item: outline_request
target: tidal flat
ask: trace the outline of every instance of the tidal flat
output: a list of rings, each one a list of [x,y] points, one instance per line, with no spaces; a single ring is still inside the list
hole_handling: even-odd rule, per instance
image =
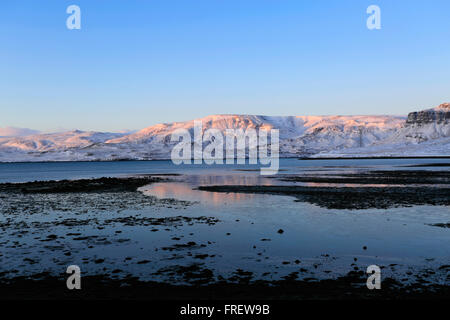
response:
[[[187,298],[210,299],[234,298],[239,299],[385,299],[448,298],[450,279],[450,249],[448,169],[438,161],[428,167],[410,159],[396,162],[370,160],[348,163],[330,161],[303,166],[300,160],[281,161],[283,170],[275,177],[260,177],[257,170],[232,167],[224,169],[203,167],[194,169],[178,167],[162,162],[144,167],[142,163],[102,164],[102,177],[79,176],[79,172],[97,172],[98,164],[67,165],[78,170],[76,176],[52,172],[52,164],[36,164],[49,171],[41,176],[54,176],[53,180],[27,179],[23,174],[0,184],[0,298],[66,299],[77,298],[96,299],[117,298],[162,299]],[[78,292],[67,290],[65,283],[68,265],[79,265],[82,273],[83,289]],[[380,266],[382,273],[382,290],[367,290],[365,269],[372,264]]]

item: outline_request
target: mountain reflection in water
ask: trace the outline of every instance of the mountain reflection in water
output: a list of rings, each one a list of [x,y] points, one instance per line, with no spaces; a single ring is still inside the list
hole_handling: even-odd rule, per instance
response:
[[[139,188],[146,195],[154,196],[161,199],[170,198],[187,201],[199,201],[203,204],[207,204],[215,206],[223,205],[227,203],[231,203],[247,201],[252,201],[258,196],[254,194],[236,193],[229,193],[202,191],[195,189],[199,186],[212,185],[273,185],[273,179],[265,178],[259,175],[233,175],[225,175],[221,176],[209,175],[198,175],[190,176],[187,182],[173,182],[157,183]]]

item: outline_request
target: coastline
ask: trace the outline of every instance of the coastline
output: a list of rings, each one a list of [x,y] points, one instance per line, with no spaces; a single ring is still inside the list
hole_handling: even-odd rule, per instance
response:
[[[429,285],[418,282],[412,285],[404,285],[393,279],[388,278],[383,280],[382,290],[368,290],[365,286],[366,279],[364,271],[351,271],[346,275],[338,278],[317,281],[313,279],[301,281],[295,279],[295,277],[277,281],[257,281],[251,282],[244,277],[233,282],[222,281],[215,283],[199,285],[178,285],[149,281],[141,281],[132,277],[121,279],[113,279],[103,275],[93,276],[86,276],[82,278],[82,289],[69,291],[65,287],[66,278],[38,273],[34,278],[27,279],[20,277],[6,281],[0,281],[0,300],[14,300],[18,299],[33,300],[107,300],[111,299],[118,300],[175,301],[185,300],[208,301],[222,301],[231,299],[247,301],[301,301],[324,300],[438,300],[450,297],[450,287],[442,284]]]
[[[419,205],[432,205],[435,212],[448,205],[447,188],[432,186],[439,178],[441,183],[449,183],[449,170],[435,171],[427,177],[430,187],[339,187],[295,186],[305,178],[313,182],[337,182],[333,176],[324,178],[304,171],[301,175],[290,175],[274,178],[292,180],[293,186],[224,185],[199,188],[216,195],[224,193],[256,193],[294,196],[279,204],[286,203],[290,207],[279,212],[286,216],[288,224],[265,224],[259,229],[253,229],[270,213],[257,210],[257,215],[247,215],[238,208],[236,216],[230,215],[230,205],[222,206],[223,214],[195,203],[165,196],[160,198],[137,191],[139,187],[150,184],[165,185],[171,190],[175,179],[164,179],[157,173],[125,178],[99,178],[0,184],[0,194],[5,220],[0,225],[5,234],[0,239],[6,245],[0,260],[5,263],[0,273],[0,299],[141,299],[158,300],[181,299],[226,299],[230,295],[243,300],[265,299],[269,300],[364,299],[436,299],[449,297],[448,274],[450,267],[441,251],[430,251],[424,260],[410,264],[400,252],[386,260],[380,259],[376,264],[383,268],[383,291],[369,291],[365,286],[367,276],[364,271],[381,252],[364,236],[356,236],[351,239],[358,248],[339,253],[318,245],[320,258],[298,252],[302,245],[290,225],[310,223],[318,211],[314,209],[310,215],[300,216],[301,211],[310,206],[321,208],[322,217],[312,224],[333,231],[337,211],[342,210],[340,216],[357,216],[359,210],[390,209],[388,220],[376,214],[369,217],[389,228],[397,226],[401,232],[410,232],[402,223],[406,216],[395,222],[394,210]],[[340,173],[341,177],[371,184],[377,179],[388,179],[391,184],[424,182],[423,171],[416,171],[416,178],[399,174],[406,171],[380,171],[380,178],[373,177],[373,172],[366,168],[368,176],[352,173]],[[431,220],[405,221],[416,230],[426,229],[426,235],[438,235],[445,241],[448,230],[446,217],[437,215]],[[241,248],[241,241],[248,241],[243,257],[229,262],[234,270],[223,273],[216,265],[223,265],[222,255],[227,254],[220,245],[229,243],[234,239]],[[79,264],[87,272],[83,276],[83,289],[79,292],[68,291],[65,287],[65,267],[71,263]],[[291,241],[294,236],[295,249],[289,251],[289,256],[280,256],[270,248],[278,242],[283,247]],[[363,219],[367,211],[361,213],[361,225],[345,224],[348,233],[372,222]],[[113,248],[117,251],[118,261],[106,253]],[[187,181],[187,176],[177,175],[177,182]],[[137,243],[139,232],[148,242]],[[139,278],[142,271],[152,278]],[[57,215],[49,215],[49,211],[56,211]],[[251,266],[245,267],[246,261],[251,261]],[[258,265],[263,266],[263,271],[258,271]],[[377,231],[373,235],[385,236]],[[405,234],[405,240],[412,240]]]
[[[450,156],[440,156],[436,155],[436,156],[386,156],[376,156],[348,157],[302,157],[298,159],[300,160],[354,160],[381,159],[450,159]]]
[[[450,159],[450,156],[446,155],[436,155],[434,156],[391,156],[393,157],[385,156],[372,156],[368,157],[364,156],[360,157],[279,157],[279,159],[286,159],[309,160],[378,160],[401,159]],[[127,159],[91,160],[57,160],[49,161],[51,160],[43,161],[0,161],[0,164],[17,164],[40,163],[84,163],[107,162],[146,162],[171,161],[171,158],[163,159]]]

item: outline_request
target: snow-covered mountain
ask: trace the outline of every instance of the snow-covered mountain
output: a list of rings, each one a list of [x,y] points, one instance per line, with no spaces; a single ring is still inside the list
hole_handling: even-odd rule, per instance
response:
[[[444,103],[435,108],[409,113],[405,123],[392,133],[385,138],[372,144],[368,144],[362,148],[350,148],[343,150],[333,150],[321,152],[318,156],[346,156],[344,157],[357,156],[431,156],[450,155],[450,103]]]
[[[450,104],[447,103],[433,109],[410,113],[408,117],[394,116],[287,116],[281,117],[250,115],[214,115],[195,120],[202,121],[203,130],[214,128],[224,133],[226,129],[280,129],[280,156],[291,157],[306,156],[330,156],[425,155],[450,155]],[[23,137],[0,137],[0,161],[5,162],[30,161],[82,161],[136,159],[142,160],[151,159],[169,159],[171,150],[176,143],[170,141],[171,135],[176,129],[187,129],[193,134],[194,120],[154,125],[131,134],[73,131],[60,133],[31,135]]]

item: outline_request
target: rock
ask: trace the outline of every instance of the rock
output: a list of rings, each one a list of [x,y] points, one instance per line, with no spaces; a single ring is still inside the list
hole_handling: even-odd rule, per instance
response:
[[[413,112],[409,113],[407,118],[406,125],[414,124],[418,124],[420,125],[430,123],[446,123],[450,122],[450,103],[445,103],[433,109],[429,109],[417,112]]]

